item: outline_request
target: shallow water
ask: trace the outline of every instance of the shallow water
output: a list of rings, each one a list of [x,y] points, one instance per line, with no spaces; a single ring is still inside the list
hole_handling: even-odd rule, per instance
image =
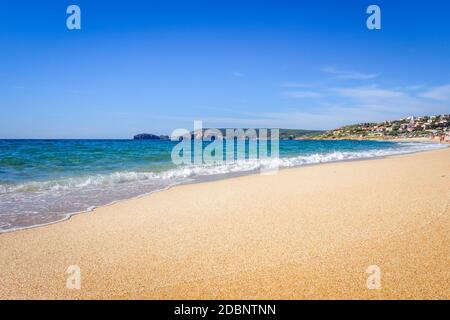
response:
[[[178,142],[167,141],[99,140],[0,140],[0,232],[49,223],[67,218],[70,214],[113,202],[164,189],[177,184],[208,179],[223,178],[231,175],[242,174],[277,165],[282,168],[336,161],[363,159],[435,149],[443,147],[435,144],[370,141],[280,141],[279,151],[280,159],[248,159],[248,151],[239,153],[240,161],[236,152],[233,161],[210,164],[175,166],[171,160],[171,150]],[[209,144],[204,142],[203,149]],[[225,144],[223,154],[227,152]]]

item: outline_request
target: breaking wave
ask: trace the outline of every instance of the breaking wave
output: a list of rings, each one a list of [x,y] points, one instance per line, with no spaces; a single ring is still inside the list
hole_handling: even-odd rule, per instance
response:
[[[159,172],[153,171],[120,171],[104,174],[97,174],[40,181],[34,181],[19,183],[0,183],[0,232],[8,231],[62,220],[77,212],[87,211],[91,208],[165,189],[178,184],[195,181],[202,181],[205,177],[218,176],[225,177],[231,174],[243,174],[259,170],[263,168],[285,168],[348,160],[367,159],[430,150],[445,147],[437,144],[411,143],[396,143],[394,146],[382,149],[377,149],[353,151],[340,151],[320,152],[274,159],[269,158],[261,159],[240,160],[228,163],[224,162],[205,165],[193,165],[178,167]]]
[[[161,172],[147,172],[125,171],[103,174],[75,177],[45,181],[35,181],[18,184],[0,184],[0,194],[19,192],[31,192],[58,191],[80,189],[92,186],[113,186],[119,184],[150,181],[168,181],[173,182],[177,180],[184,180],[188,178],[195,178],[206,176],[253,171],[258,170],[263,167],[273,168],[277,167],[284,168],[323,163],[350,160],[365,159],[430,150],[444,147],[436,144],[410,143],[399,143],[403,148],[380,149],[374,150],[351,152],[344,152],[338,151],[326,153],[315,153],[307,155],[274,159],[251,159],[234,161],[229,163],[223,162],[218,163],[193,166],[185,166],[176,168]]]

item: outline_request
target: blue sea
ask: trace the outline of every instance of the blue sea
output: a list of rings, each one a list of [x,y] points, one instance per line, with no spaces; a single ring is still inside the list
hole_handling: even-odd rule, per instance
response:
[[[219,162],[214,164],[188,165],[174,165],[171,160],[171,150],[178,142],[151,140],[138,141],[132,140],[0,140],[0,233],[50,223],[66,219],[72,214],[90,210],[95,207],[169,188],[174,185],[205,180],[220,179],[230,176],[256,172],[261,166],[260,159],[243,159],[228,163]],[[439,148],[439,145],[418,143],[367,141],[325,141],[301,140],[299,141],[280,141],[279,151],[280,159],[267,160],[277,162],[280,168],[294,167],[328,162],[372,158],[398,154],[403,154]]]

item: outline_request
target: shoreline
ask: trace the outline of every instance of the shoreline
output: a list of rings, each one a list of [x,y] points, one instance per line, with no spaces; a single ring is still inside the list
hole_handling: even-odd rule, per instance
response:
[[[142,298],[147,299],[254,299],[304,299],[367,298],[380,299],[403,298],[449,298],[447,284],[450,279],[448,253],[450,242],[450,182],[449,171],[450,149],[444,149],[350,162],[344,161],[282,170],[275,176],[250,175],[196,184],[179,185],[169,190],[95,209],[91,214],[73,216],[64,222],[20,231],[0,234],[0,268],[3,272],[0,289],[0,297],[7,299],[39,298],[80,299]],[[366,290],[367,265],[378,264],[383,271],[383,290]],[[82,290],[65,289],[68,265],[79,265],[82,273]]]
[[[330,141],[340,141],[344,140],[353,141],[369,141],[392,142],[419,142],[423,143],[444,144],[450,144],[450,140],[447,140],[441,143],[438,139],[432,139],[425,137],[402,138],[390,137],[377,137],[373,136],[375,137],[354,137],[332,138],[322,138],[317,140]]]
[[[90,207],[85,210],[67,213],[64,218],[54,221],[30,226],[20,227],[2,231],[0,229],[0,235],[15,232],[37,228],[40,228],[59,223],[63,223],[69,220],[73,217],[77,215],[90,213],[97,209],[114,205],[118,203],[152,195],[152,194],[169,190],[174,187],[186,185],[211,182],[236,178],[238,177],[255,175],[259,174],[259,169],[254,170],[238,172],[197,177],[197,179],[166,186],[166,187],[127,198],[115,200],[105,204]],[[388,140],[374,140],[372,141],[388,142],[386,141],[397,142],[416,142],[441,145],[443,147],[431,150],[423,150],[413,151],[397,154],[371,157],[354,159],[334,160],[326,162],[312,163],[289,167],[281,167],[277,170],[282,170],[299,168],[326,164],[330,163],[349,162],[372,160],[380,159],[411,154],[434,151],[435,150],[444,149],[449,146],[440,144],[439,142],[426,139],[429,141],[419,140],[397,139],[396,141]]]

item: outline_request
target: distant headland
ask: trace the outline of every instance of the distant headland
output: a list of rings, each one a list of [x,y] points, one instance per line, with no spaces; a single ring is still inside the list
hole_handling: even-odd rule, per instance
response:
[[[310,139],[317,136],[325,133],[325,130],[314,130],[292,129],[279,129],[279,136],[280,140],[299,140]],[[170,140],[170,137],[166,135],[158,135],[146,133],[142,133],[134,136],[134,140]],[[225,136],[226,128],[220,128],[222,135]],[[192,131],[190,136],[194,137],[194,133]],[[242,128],[243,130],[247,130],[249,128]],[[208,130],[206,127],[203,131]],[[257,133],[259,129],[255,129]]]
[[[165,135],[159,135],[144,133],[140,133],[142,134],[138,134],[133,137],[134,140],[170,140],[169,136]]]
[[[315,130],[293,129],[279,129],[279,140],[306,140],[315,139],[319,140],[340,139],[369,139],[422,138],[431,136],[450,135],[450,114],[441,114],[443,115],[421,116],[412,116],[396,120],[392,120],[376,123],[362,123],[343,126],[332,130]],[[134,140],[170,140],[169,135],[159,135],[143,133],[134,136]],[[227,129],[226,128],[219,129],[224,137]],[[194,131],[190,136],[195,137]],[[242,128],[244,131],[248,128]],[[204,128],[203,132],[208,129]],[[259,129],[255,129],[257,133]]]

